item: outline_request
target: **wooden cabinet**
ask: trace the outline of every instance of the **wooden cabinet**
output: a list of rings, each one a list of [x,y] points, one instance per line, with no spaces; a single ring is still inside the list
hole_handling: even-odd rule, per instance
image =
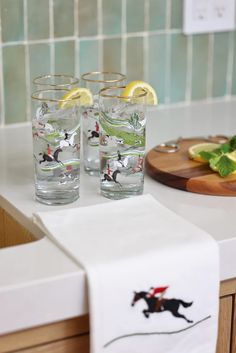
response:
[[[0,336],[0,353],[74,353],[89,353],[89,318],[87,315],[47,325],[13,333],[8,335]],[[217,353],[236,353],[236,279],[221,282],[220,305],[219,332],[218,336]]]
[[[18,222],[9,214],[2,208],[0,206],[0,248],[18,245],[26,243],[33,241],[37,240],[36,239],[31,233]]]
[[[236,293],[236,279],[232,279],[232,280],[221,282],[220,301],[219,324],[218,334],[217,353],[236,353]]]

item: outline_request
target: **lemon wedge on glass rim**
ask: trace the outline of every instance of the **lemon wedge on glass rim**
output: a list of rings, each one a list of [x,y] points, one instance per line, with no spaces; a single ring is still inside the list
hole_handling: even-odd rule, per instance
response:
[[[220,147],[220,144],[208,142],[203,142],[205,143],[201,143],[190,146],[188,150],[189,157],[194,160],[197,161],[204,163],[208,163],[208,161],[207,161],[200,156],[199,154],[201,151],[205,151],[210,152]]]
[[[125,98],[124,99],[127,97],[133,97],[141,95],[143,92],[143,90],[147,91],[147,97],[146,104],[151,105],[156,105],[158,104],[158,100],[157,95],[153,87],[149,84],[143,81],[139,80],[135,80],[128,83],[122,92],[121,96]],[[139,99],[140,98],[136,98],[137,102]]]
[[[90,90],[85,88],[79,87],[75,87],[65,94],[61,99],[62,100],[59,104],[59,108],[65,109],[72,108],[77,100],[76,97],[78,97],[79,103],[82,106],[91,106],[93,103],[93,96]]]

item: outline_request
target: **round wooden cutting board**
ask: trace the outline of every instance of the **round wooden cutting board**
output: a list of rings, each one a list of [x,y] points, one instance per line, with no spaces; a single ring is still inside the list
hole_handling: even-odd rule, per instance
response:
[[[154,148],[147,153],[145,161],[147,173],[153,178],[162,183],[171,187],[191,192],[203,194],[223,196],[236,196],[236,173],[224,178],[220,177],[218,173],[213,172],[210,168],[207,163],[205,164],[198,162],[189,159],[188,152],[188,148],[193,145],[198,143],[207,142],[199,139],[184,139],[177,143],[180,147],[179,151],[172,153],[157,152]]]

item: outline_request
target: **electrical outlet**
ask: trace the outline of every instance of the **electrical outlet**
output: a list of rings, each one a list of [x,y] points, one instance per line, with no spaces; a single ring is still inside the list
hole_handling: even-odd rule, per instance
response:
[[[235,8],[236,0],[184,0],[184,14],[183,33],[188,34],[214,32],[233,30],[235,27]]]

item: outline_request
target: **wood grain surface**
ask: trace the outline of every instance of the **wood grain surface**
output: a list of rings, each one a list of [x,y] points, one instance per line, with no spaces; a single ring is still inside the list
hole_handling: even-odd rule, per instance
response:
[[[207,163],[206,164],[189,159],[188,152],[189,147],[195,144],[205,142],[204,140],[196,139],[184,139],[179,142],[180,150],[174,153],[169,153],[157,152],[154,148],[147,153],[145,162],[147,173],[153,178],[162,183],[171,187],[191,192],[203,194],[223,196],[236,196],[236,174],[233,174],[224,178],[220,177],[219,174],[210,169]]]

